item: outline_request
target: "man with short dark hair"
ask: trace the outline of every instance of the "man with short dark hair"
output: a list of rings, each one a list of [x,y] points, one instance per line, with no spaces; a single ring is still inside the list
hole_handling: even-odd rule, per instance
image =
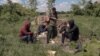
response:
[[[56,25],[56,23],[58,18],[58,15],[55,7],[53,7],[52,9],[51,7],[51,12],[49,14],[49,19],[54,21]]]
[[[54,18],[58,19],[58,15],[55,7],[53,7],[51,11],[51,17],[55,17]]]
[[[54,6],[52,9],[51,7],[51,12],[49,14],[49,21],[47,29],[47,43],[49,43],[49,40],[55,38],[57,35],[57,30],[56,23],[58,18],[56,8]]]
[[[20,38],[21,40],[26,42],[29,43],[29,42],[33,43],[33,32],[31,32],[30,27],[31,24],[29,20],[31,19],[28,18],[26,19],[25,19],[24,23],[21,28],[20,31],[19,35],[20,33]]]

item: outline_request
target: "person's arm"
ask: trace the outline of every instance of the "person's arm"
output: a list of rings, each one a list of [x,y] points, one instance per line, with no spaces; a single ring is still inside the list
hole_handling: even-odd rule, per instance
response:
[[[24,34],[28,35],[32,32],[28,32],[28,31],[24,29],[23,32]]]
[[[68,30],[68,32],[73,32],[77,27],[78,26],[74,26],[73,28]]]
[[[25,34],[31,34],[30,26],[28,26],[24,28],[23,31]]]
[[[58,18],[58,13],[56,11],[56,15],[55,16],[57,20]]]
[[[47,30],[47,26],[46,25],[44,29],[45,29],[46,32]]]
[[[40,27],[41,29],[41,25],[39,25],[37,31],[39,35],[41,31]]]
[[[65,27],[63,27],[60,29],[60,33],[63,33],[65,31]]]

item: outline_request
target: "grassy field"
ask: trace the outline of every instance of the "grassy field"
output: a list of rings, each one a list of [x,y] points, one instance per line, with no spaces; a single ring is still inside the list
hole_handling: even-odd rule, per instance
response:
[[[100,26],[99,21],[100,23],[100,17],[96,17],[84,16],[74,16],[73,19],[75,19],[76,24],[79,26],[80,30],[80,35],[84,37],[85,39],[86,37],[86,41],[83,42],[83,48],[86,48],[87,50],[87,52],[82,52],[84,51],[75,54],[71,53],[69,53],[65,52],[61,49],[64,48],[58,45],[43,45],[38,41],[37,43],[31,44],[27,44],[20,41],[18,35],[19,29],[22,24],[23,20],[21,20],[14,25],[6,23],[5,21],[1,21],[0,24],[0,56],[47,56],[47,51],[49,50],[53,50],[57,51],[56,56],[100,56],[100,40],[98,40],[100,35]],[[91,39],[93,40],[88,41],[87,38],[91,38],[90,34],[92,30],[93,31],[94,31],[97,36],[93,38]],[[72,17],[67,17],[64,19],[69,19]],[[34,27],[35,29],[34,25],[32,28]]]

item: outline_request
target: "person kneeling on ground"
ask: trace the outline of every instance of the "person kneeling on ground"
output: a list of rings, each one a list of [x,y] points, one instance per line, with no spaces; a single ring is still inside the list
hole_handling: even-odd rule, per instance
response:
[[[73,19],[68,21],[69,25],[69,29],[68,32],[70,40],[71,41],[75,41],[76,43],[79,39],[79,29],[77,25],[75,25],[75,23]]]
[[[67,30],[68,32],[68,25],[67,27],[68,23],[66,22],[64,22],[60,30],[60,32],[62,36],[62,41],[61,39],[62,44],[60,45],[64,45],[64,41],[66,37],[68,39],[69,38],[68,35]]]
[[[30,24],[29,18],[25,20],[23,25],[22,26],[20,30],[20,38],[21,40],[26,42],[29,43],[30,41],[32,44],[34,39],[33,32],[31,32],[30,28],[31,22]]]
[[[79,39],[79,29],[77,25],[75,23],[73,19],[68,21],[69,23],[70,29],[69,27],[68,34],[71,42],[72,41],[76,42],[77,47],[76,45],[76,47],[77,51],[75,52],[78,52],[82,50],[82,44],[80,40]]]

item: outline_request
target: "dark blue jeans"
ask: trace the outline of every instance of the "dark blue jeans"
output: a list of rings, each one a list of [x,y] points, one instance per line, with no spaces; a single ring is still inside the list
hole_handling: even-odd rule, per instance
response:
[[[28,35],[25,36],[24,35],[22,41],[26,41],[24,42],[28,43],[30,42],[33,43],[33,37],[32,37]]]

